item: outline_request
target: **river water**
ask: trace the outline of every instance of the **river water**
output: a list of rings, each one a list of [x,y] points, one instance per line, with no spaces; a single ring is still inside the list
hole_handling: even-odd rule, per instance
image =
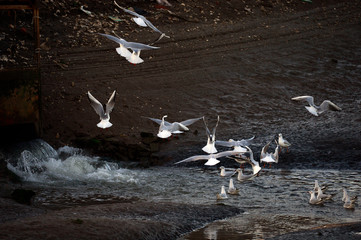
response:
[[[56,150],[42,140],[33,140],[30,145],[8,160],[8,168],[24,180],[23,187],[34,190],[37,194],[34,200],[35,205],[48,208],[61,208],[100,202],[115,202],[120,199],[133,197],[157,202],[162,201],[209,205],[220,204],[233,205],[245,211],[241,215],[212,223],[180,238],[183,239],[257,239],[269,237],[280,234],[330,223],[352,222],[361,220],[361,210],[356,206],[355,210],[347,210],[343,208],[342,195],[342,187],[346,187],[350,195],[356,195],[360,193],[361,185],[360,170],[298,169],[286,169],[264,168],[259,176],[250,181],[238,182],[235,174],[233,178],[236,188],[240,189],[239,195],[228,195],[228,199],[222,200],[216,200],[216,194],[219,193],[222,185],[228,187],[230,177],[220,177],[218,168],[207,169],[179,167],[154,167],[147,169],[132,169],[122,165],[96,157],[85,156],[80,149],[65,146]],[[328,188],[327,192],[335,195],[332,201],[327,202],[322,206],[315,206],[308,204],[309,195],[308,191],[313,188],[315,179]],[[245,171],[251,171],[247,165]]]

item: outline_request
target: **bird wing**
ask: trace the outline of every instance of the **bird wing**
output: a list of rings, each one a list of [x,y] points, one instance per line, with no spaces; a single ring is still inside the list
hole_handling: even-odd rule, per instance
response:
[[[162,121],[162,119],[158,119],[147,117],[149,119],[155,122],[160,125],[161,125]],[[172,124],[164,120],[164,124],[165,126],[169,126]]]
[[[116,90],[114,90],[106,105],[106,114],[110,114],[112,111],[114,107],[115,103]]]
[[[158,29],[147,19],[143,16],[140,15],[140,17],[150,28],[159,33],[162,34],[162,32]]]
[[[314,98],[311,96],[297,96],[299,97],[295,97],[291,99],[294,100],[299,101],[304,100],[308,102],[310,106],[315,106],[314,102]]]
[[[220,118],[218,114],[217,121],[217,122],[214,128],[213,127],[212,136],[213,139],[211,140],[214,142],[216,137],[215,134],[216,136],[216,131]]]
[[[320,106],[320,110],[324,111],[327,110],[337,111],[341,111],[342,109],[330,101],[328,100],[324,100]]]
[[[117,3],[115,0],[114,3],[117,7],[121,8],[124,12],[128,13],[137,17],[141,17],[143,15],[140,15],[137,13],[127,9],[123,7],[122,7],[118,4]]]
[[[214,142],[218,145],[227,147],[231,147],[238,146],[238,141],[226,141],[216,140],[216,142]]]
[[[134,42],[130,42],[124,41],[123,44],[123,46],[127,48],[131,48],[133,50],[147,50],[154,49],[158,49],[161,47],[152,46],[140,43]]]
[[[175,163],[176,164],[187,162],[197,161],[200,160],[205,160],[209,159],[212,155],[196,155],[191,157],[190,157],[183,160]]]
[[[203,121],[205,125],[206,130],[206,134],[209,139],[211,138],[211,134],[206,122],[205,118],[203,116]]]
[[[242,153],[243,152],[231,151],[222,151],[224,152],[220,152],[212,155],[214,156],[212,157],[218,158],[227,156],[238,155]]]
[[[126,43],[127,45],[127,41],[123,39],[116,37],[115,37],[111,35],[99,33],[98,34],[103,36],[109,39],[110,40],[111,40],[119,44],[125,45]]]
[[[185,120],[181,122],[179,122],[185,126],[188,126],[203,118],[204,117],[199,117],[201,118],[196,118]]]
[[[105,118],[105,115],[103,106],[96,98],[92,96],[92,94],[88,91],[87,95],[90,102],[90,104],[98,115],[101,117],[99,118]]]

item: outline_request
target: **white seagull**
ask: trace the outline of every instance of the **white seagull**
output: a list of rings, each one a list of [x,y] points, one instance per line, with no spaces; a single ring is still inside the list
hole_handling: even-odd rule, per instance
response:
[[[222,152],[213,154],[205,155],[196,155],[185,159],[181,161],[174,163],[177,164],[187,162],[189,162],[201,160],[207,160],[207,162],[203,165],[212,166],[213,166],[219,163],[220,162],[217,158],[234,155],[240,154],[239,152],[229,151],[226,151]]]
[[[251,164],[253,172],[253,175],[257,175],[260,172],[261,168],[259,164],[259,162],[255,161],[254,158],[253,151],[247,145],[246,147],[248,150],[248,152],[244,153],[241,154],[241,157],[245,160],[250,164]]]
[[[287,149],[287,153],[288,151],[288,147],[292,146],[291,145],[286,139],[284,139],[282,134],[280,132],[278,135],[278,144],[281,148],[280,149],[283,147]]]
[[[243,170],[239,168],[240,169],[235,170],[238,172],[237,180],[241,182],[252,179],[253,178],[258,174],[246,174],[248,175],[243,174]]]
[[[214,143],[217,145],[228,147],[233,147],[234,149],[234,151],[241,152],[245,152],[248,150],[244,147],[247,146],[249,146],[254,138],[256,137],[254,136],[248,139],[236,140],[230,139],[227,141],[222,141],[218,140]]]
[[[239,194],[239,190],[235,188],[232,177],[229,182],[229,187],[227,192],[232,195],[237,195]]]
[[[334,195],[328,194],[324,194],[321,188],[319,187],[318,186],[317,193],[317,198],[319,199],[328,200],[332,198],[333,196]]]
[[[300,101],[304,100],[308,102],[309,106],[305,106],[306,109],[312,114],[316,116],[318,116],[322,113],[328,110],[337,111],[341,111],[342,109],[330,101],[329,100],[325,100],[320,104],[322,105],[316,106],[314,103],[314,98],[311,96],[300,96],[292,98],[292,100]]]
[[[223,166],[221,166],[220,168],[221,172],[220,170],[220,176],[223,177],[229,177],[233,176],[236,172],[233,168],[231,171],[226,171],[226,168]]]
[[[116,51],[119,53],[127,59],[130,63],[134,64],[138,64],[144,62],[144,60],[140,58],[140,54],[141,50],[159,49],[159,47],[152,46],[141,43],[133,42],[129,42],[121,38],[115,37],[111,35],[98,33],[101,35],[119,44],[120,44],[120,49]],[[130,55],[123,48],[130,49],[133,51]]]
[[[221,200],[229,198],[228,197],[225,190],[225,186],[222,186],[221,189],[221,193],[219,194],[218,192],[216,196],[217,196],[217,200]]]
[[[133,11],[127,9],[123,7],[122,7],[115,2],[117,1],[114,1],[115,5],[123,10],[123,11],[132,15],[135,16],[133,19],[135,23],[139,25],[140,26],[145,27],[149,27],[160,34],[160,37],[154,42],[156,42],[163,38],[164,37],[170,38],[170,37],[166,35],[166,34],[162,32],[157,28],[148,20],[142,15],[139,14]]]
[[[309,190],[310,196],[309,203],[313,205],[320,205],[324,203],[325,199],[322,199],[318,197],[316,197],[315,193],[312,189],[310,192]]]
[[[260,158],[260,162],[269,163],[278,163],[279,155],[279,146],[278,143],[274,153],[268,153],[267,151],[269,146],[271,142],[271,141],[265,145],[262,149]]]
[[[204,117],[202,117],[185,120],[181,122],[175,122],[171,123],[164,120],[167,116],[168,115],[166,115],[161,118],[163,119],[157,119],[148,117],[148,119],[149,119],[155,122],[160,125],[159,130],[157,136],[161,138],[167,138],[171,136],[173,134],[183,133],[185,131],[189,131],[188,125],[189,126]]]
[[[356,202],[357,198],[357,196],[350,197],[348,194],[347,190],[345,189],[347,188],[343,188],[343,194],[342,201],[345,202],[347,201],[347,198],[351,204],[352,202],[352,204]]]
[[[114,107],[115,103],[115,98],[116,92],[114,89],[114,91],[106,104],[104,109],[103,105],[94,97],[92,95],[88,90],[87,95],[91,105],[95,111],[100,117],[100,119],[101,121],[96,125],[100,128],[104,128],[102,129],[108,128],[112,126],[112,123],[109,122],[110,118],[110,114],[112,111]]]
[[[213,129],[212,134],[210,131],[208,127],[204,117],[203,118],[204,123],[205,125],[207,137],[207,145],[202,148],[202,150],[210,154],[212,153],[216,153],[217,151],[217,149],[215,147],[216,135],[216,131],[219,121],[219,115],[217,118],[217,122],[214,128]]]

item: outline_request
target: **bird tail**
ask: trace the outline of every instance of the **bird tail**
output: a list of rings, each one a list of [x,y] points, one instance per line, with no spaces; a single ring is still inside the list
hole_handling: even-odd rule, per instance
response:
[[[103,129],[111,127],[113,124],[111,123],[107,120],[101,120],[101,122],[100,122],[96,125],[100,128],[104,128]]]

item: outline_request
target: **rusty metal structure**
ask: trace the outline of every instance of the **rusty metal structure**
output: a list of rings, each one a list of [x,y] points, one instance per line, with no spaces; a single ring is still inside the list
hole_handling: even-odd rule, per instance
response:
[[[19,141],[41,136],[40,111],[40,42],[39,19],[39,0],[6,0],[4,1],[0,1],[0,10],[31,10],[33,13],[33,18],[32,20],[34,32],[34,55],[37,65],[38,66],[30,68],[2,69],[0,72],[0,142]]]

